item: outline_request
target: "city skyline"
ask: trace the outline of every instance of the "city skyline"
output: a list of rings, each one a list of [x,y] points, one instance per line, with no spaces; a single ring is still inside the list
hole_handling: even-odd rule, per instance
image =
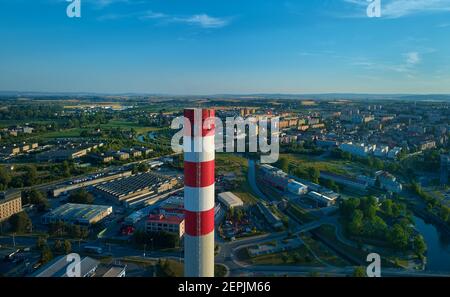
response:
[[[266,1],[262,3],[254,1],[214,1],[182,1],[82,0],[82,18],[67,18],[66,11],[68,2],[56,0],[38,1],[13,1],[3,0],[0,12],[0,36],[4,42],[0,50],[1,62],[0,91],[126,93],[166,94],[251,94],[274,93],[297,94],[350,93],[369,93],[450,94],[450,58],[446,54],[450,49],[450,43],[446,37],[450,29],[448,19],[450,0],[382,1],[382,18],[369,18],[366,14],[367,2],[355,0],[303,1]]]

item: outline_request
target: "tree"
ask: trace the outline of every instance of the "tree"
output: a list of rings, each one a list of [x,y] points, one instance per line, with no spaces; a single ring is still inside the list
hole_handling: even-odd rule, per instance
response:
[[[49,233],[52,235],[59,236],[63,236],[65,232],[66,224],[62,221],[57,221],[49,224]]]
[[[386,233],[388,229],[388,227],[384,220],[378,216],[376,216],[368,223],[367,228],[368,235],[372,236],[376,238],[385,239],[386,237]]]
[[[65,177],[69,177],[71,176],[71,172],[69,163],[66,161],[65,160],[62,164],[62,169],[64,178]]]
[[[22,233],[26,232],[32,225],[32,223],[26,212],[21,212],[13,215],[9,220],[9,222],[13,231],[13,232]]]
[[[40,191],[33,189],[28,193],[29,201],[32,204],[37,205],[39,211],[45,211],[49,209],[50,208],[50,204],[48,200],[41,191]]]
[[[92,194],[88,193],[85,189],[82,189],[72,193],[69,197],[69,202],[83,204],[91,204],[94,202],[94,198]]]
[[[359,266],[355,268],[353,273],[353,277],[364,277],[368,276],[366,274],[365,268],[361,266]]]
[[[402,214],[404,210],[404,205],[403,205],[399,203],[395,203],[395,201],[392,205],[392,216],[396,218],[400,217]]]
[[[427,249],[427,246],[425,242],[423,237],[420,235],[416,235],[414,238],[413,242],[414,246],[414,252],[419,256],[425,255],[424,254]]]
[[[244,217],[244,213],[242,209],[238,209],[236,212],[235,216],[238,222],[241,222]]]
[[[41,253],[41,260],[40,260],[42,264],[44,264],[52,260],[53,259],[53,255],[50,248],[49,249],[48,245],[46,245],[42,248]]]
[[[308,175],[311,181],[318,184],[320,176],[320,172],[318,168],[314,167],[310,167],[309,169],[308,167]]]
[[[441,208],[440,215],[441,219],[446,222],[450,222],[450,207],[446,206],[443,205]]]
[[[283,171],[287,173],[289,173],[289,160],[285,157],[281,157],[278,162],[278,167]]]
[[[59,253],[60,252],[62,251],[63,246],[61,240],[56,240],[54,244],[54,250]]]
[[[363,212],[360,210],[358,209],[354,211],[353,217],[349,225],[348,226],[350,233],[357,235],[361,234],[363,227]]]
[[[69,240],[65,240],[64,243],[64,251],[66,255],[67,253],[67,255],[71,253],[72,247],[71,242]]]
[[[88,238],[89,234],[89,229],[86,227],[81,227],[80,229],[81,233],[80,234],[80,238],[84,239]]]
[[[393,214],[393,201],[389,199],[387,199],[382,203],[381,208],[385,213],[387,216],[391,217]]]
[[[10,174],[4,167],[0,167],[0,190],[5,190],[8,186],[12,179]]]
[[[137,167],[137,169],[136,167],[137,172],[142,172],[140,173],[147,172],[149,170],[149,166],[145,163],[140,163]]]
[[[401,250],[405,250],[408,245],[408,238],[407,233],[404,229],[400,224],[395,224],[389,234],[389,240],[393,246]]]
[[[72,225],[70,229],[70,234],[73,238],[77,238],[77,239],[81,238],[81,229],[79,225]]]
[[[355,198],[349,198],[351,199],[344,200],[340,203],[339,208],[342,215],[346,218],[352,218],[353,215],[355,211],[359,206],[360,204],[360,200]]]
[[[27,186],[32,186],[36,184],[38,175],[37,170],[35,165],[30,165],[25,167],[25,173],[23,177],[24,185]]]
[[[36,248],[40,250],[42,250],[44,246],[48,245],[47,244],[47,242],[46,238],[42,237],[38,237],[36,244]]]

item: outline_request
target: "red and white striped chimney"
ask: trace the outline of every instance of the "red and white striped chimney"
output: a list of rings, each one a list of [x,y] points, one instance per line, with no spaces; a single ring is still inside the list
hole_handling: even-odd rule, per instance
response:
[[[184,196],[185,220],[185,246],[184,257],[185,277],[214,277],[214,243],[215,169],[215,142],[214,144],[215,131],[214,120],[215,114],[214,110],[208,109],[184,109],[185,122],[184,129],[184,179],[185,183]]]

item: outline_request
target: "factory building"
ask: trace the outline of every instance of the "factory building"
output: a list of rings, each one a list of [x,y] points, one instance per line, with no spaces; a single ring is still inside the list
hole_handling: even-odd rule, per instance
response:
[[[307,193],[308,191],[308,187],[305,185],[299,182],[292,180],[291,179],[288,183],[288,184],[287,188],[290,193],[297,195],[303,195]]]
[[[55,188],[50,191],[50,196],[57,197],[61,195],[80,188],[92,186],[97,184],[106,182],[114,180],[120,178],[127,177],[132,175],[132,171],[123,171],[125,172],[106,174],[108,175],[102,175],[98,177],[93,176],[92,178],[88,178],[80,182],[74,182]]]
[[[126,265],[118,265],[114,264],[110,265],[102,264],[97,260],[90,257],[81,258],[79,269],[80,267],[79,276],[76,277],[125,277],[126,273]],[[69,267],[73,260],[69,260],[66,256],[61,256],[46,264],[31,275],[33,277],[75,277],[68,274],[76,271],[71,271]]]
[[[356,178],[348,176],[340,175],[334,173],[322,171],[320,173],[320,178],[323,179],[330,180],[342,185],[355,189],[359,190],[363,190],[365,191],[369,187],[369,183],[366,179]]]
[[[66,223],[87,226],[97,223],[106,217],[112,214],[113,210],[112,206],[97,205],[77,204],[67,203],[46,214],[42,218],[42,223],[47,224],[53,223],[61,221]]]
[[[244,205],[243,201],[238,197],[234,194],[230,192],[223,192],[218,195],[218,200],[228,209],[236,208],[241,207]]]
[[[259,165],[258,178],[261,180],[265,183],[270,185],[282,191],[286,191],[288,184],[289,180],[289,176],[284,172],[281,170],[277,168],[267,164]]]
[[[381,171],[376,174],[379,181],[380,187],[380,188],[393,193],[401,193],[403,189],[403,188],[402,184],[397,181],[396,177],[389,173],[387,172]]]
[[[111,200],[118,204],[122,203],[129,207],[132,207],[137,204],[146,203],[144,202],[158,194],[166,192],[174,188],[177,183],[177,179],[150,172],[146,172],[133,175],[108,182],[94,187],[94,191],[95,193]]]
[[[308,193],[308,197],[312,199],[316,202],[317,202],[318,206],[323,207],[328,207],[334,205],[336,201],[336,198],[334,197],[329,197],[325,195],[312,191]]]
[[[67,256],[60,256],[60,257],[52,261],[31,275],[34,277],[70,277],[68,274],[69,270],[68,267],[71,263],[71,261],[68,261]],[[97,269],[100,264],[100,262],[92,258],[88,257],[83,257],[80,262],[80,269],[79,273],[80,273],[79,277],[90,277],[94,276]]]

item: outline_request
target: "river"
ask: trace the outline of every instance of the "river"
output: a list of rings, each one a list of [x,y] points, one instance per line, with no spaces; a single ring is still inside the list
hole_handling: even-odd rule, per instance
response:
[[[450,272],[450,236],[442,233],[434,226],[425,222],[424,220],[418,217],[414,217],[415,224],[418,231],[422,234],[424,238],[428,248],[427,253],[427,263],[426,270],[440,272]]]

